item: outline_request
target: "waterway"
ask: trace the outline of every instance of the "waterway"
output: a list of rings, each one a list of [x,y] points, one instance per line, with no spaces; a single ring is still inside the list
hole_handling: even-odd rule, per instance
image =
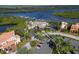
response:
[[[36,11],[32,12],[24,12],[12,13],[0,13],[0,16],[21,16],[28,17],[26,16],[31,17],[35,17],[37,19],[41,19],[50,20],[57,21],[61,21],[74,22],[79,22],[79,19],[75,19],[65,18],[57,16],[54,15],[54,13],[58,12],[71,11],[79,11],[79,9],[60,9],[58,10],[54,10],[42,11],[38,11],[34,12]]]
[[[45,11],[47,10],[43,11],[38,11],[34,12],[36,11],[32,12],[26,12],[12,13],[0,13],[0,16],[16,16],[29,17],[33,17],[38,20],[38,19],[42,20],[41,19],[47,20],[60,21],[73,22],[79,22],[79,19],[75,19],[65,18],[57,16],[54,15],[54,13],[58,12],[71,11],[79,11],[79,7],[78,9],[74,9],[70,8],[72,9],[61,9],[55,10],[51,10]],[[0,28],[0,32],[4,30],[5,32],[5,28],[6,29],[10,26],[4,25],[6,26],[1,26]]]

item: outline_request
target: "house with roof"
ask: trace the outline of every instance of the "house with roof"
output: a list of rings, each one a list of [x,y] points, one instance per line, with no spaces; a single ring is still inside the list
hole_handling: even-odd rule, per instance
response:
[[[13,31],[9,31],[11,32],[6,32],[1,34],[0,37],[0,49],[1,49],[7,53],[11,53],[16,51],[17,47],[16,46],[20,41],[20,36],[15,34],[15,32]]]
[[[72,24],[71,29],[70,27],[70,32],[78,32],[79,30],[79,23],[75,23],[77,24]]]
[[[61,25],[62,23],[61,28],[62,29],[66,29],[68,24],[67,22],[62,22]]]
[[[66,22],[62,22],[61,25],[61,29],[59,30],[64,31],[62,30],[67,29],[68,25],[68,23]]]
[[[35,22],[31,21],[30,20],[28,27],[28,29],[31,29],[37,26],[40,28],[44,28],[49,24],[47,22],[39,21],[33,21]]]

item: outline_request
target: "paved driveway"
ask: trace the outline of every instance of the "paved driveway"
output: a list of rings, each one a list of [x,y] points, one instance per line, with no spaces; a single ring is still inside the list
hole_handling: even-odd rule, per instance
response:
[[[32,48],[31,47],[30,42],[27,43],[23,46],[28,49],[28,50]]]

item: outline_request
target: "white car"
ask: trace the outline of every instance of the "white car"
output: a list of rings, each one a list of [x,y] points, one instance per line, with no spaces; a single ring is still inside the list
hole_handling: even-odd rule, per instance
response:
[[[41,48],[37,46],[36,48],[39,49]]]

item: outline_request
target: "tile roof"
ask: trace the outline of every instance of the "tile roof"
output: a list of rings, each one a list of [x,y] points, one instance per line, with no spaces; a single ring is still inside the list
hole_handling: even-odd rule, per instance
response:
[[[0,43],[1,43],[8,40],[11,36],[15,34],[14,31],[12,31],[10,32],[2,33],[0,36]]]
[[[14,41],[11,41],[7,42],[7,45],[4,45],[1,47],[6,48],[10,46],[16,42]]]

